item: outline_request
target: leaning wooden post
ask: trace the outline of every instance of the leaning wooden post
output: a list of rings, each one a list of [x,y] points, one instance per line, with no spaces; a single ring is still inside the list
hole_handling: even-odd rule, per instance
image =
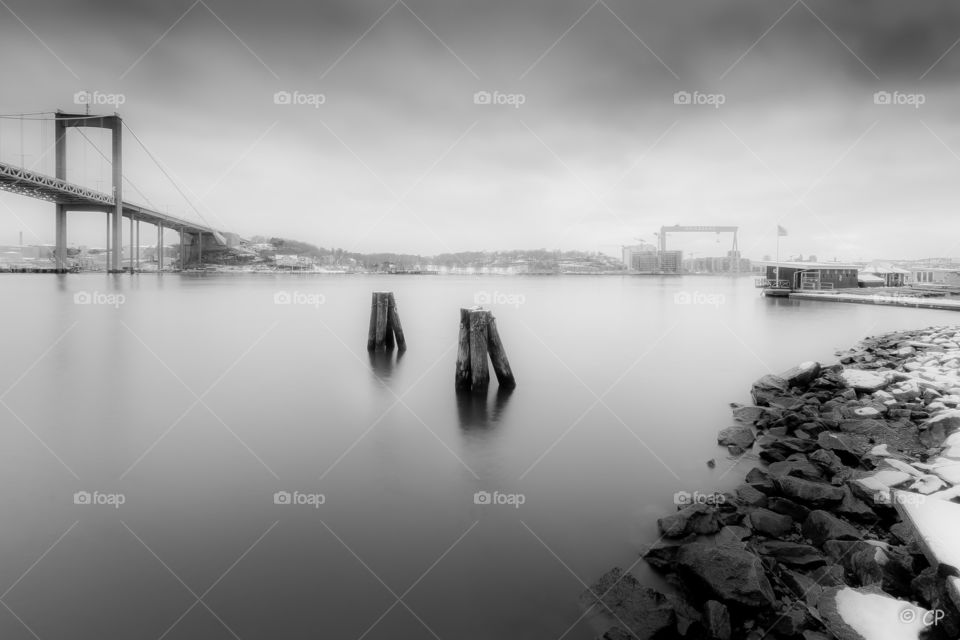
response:
[[[460,312],[459,341],[455,377],[455,388],[458,390],[470,390],[471,381],[470,327],[469,310],[461,307]]]
[[[488,345],[490,357],[500,388],[513,389],[516,384],[503,344],[499,335],[494,317],[488,312],[489,316],[487,324],[488,341]]]
[[[489,381],[489,371],[487,357],[489,311],[478,308],[474,308],[469,311],[470,331],[471,390],[481,391],[487,388]]]
[[[404,351],[406,348],[405,338],[396,305],[394,295],[391,291],[388,295],[388,320],[392,333],[395,337],[397,346],[399,351]]]

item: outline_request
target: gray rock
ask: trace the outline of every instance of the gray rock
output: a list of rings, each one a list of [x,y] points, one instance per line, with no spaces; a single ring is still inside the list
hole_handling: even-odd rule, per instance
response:
[[[804,521],[810,512],[810,509],[793,501],[782,497],[777,496],[773,497],[769,497],[766,507],[774,512],[789,516],[795,520],[800,522]]]
[[[825,511],[821,510],[816,510],[811,512],[802,525],[802,534],[816,546],[821,546],[828,540],[848,539],[855,540],[862,538],[862,534],[857,528]]]
[[[732,632],[729,611],[725,605],[715,600],[709,600],[705,603],[704,610],[704,625],[710,637],[716,640],[730,640]]]
[[[752,553],[728,546],[715,546],[705,543],[692,543],[683,546],[677,556],[677,566],[679,575],[689,584],[724,602],[756,607],[770,607],[775,601],[774,592],[766,576],[760,559]]]
[[[788,390],[787,382],[783,378],[773,375],[766,375],[753,383],[751,390],[751,396],[755,404],[759,406],[768,406],[768,399],[773,396],[777,396],[785,394]]]
[[[749,449],[755,441],[755,436],[751,427],[744,425],[735,425],[723,429],[718,435],[718,444],[722,446],[736,446],[744,450]]]
[[[739,500],[749,506],[753,506],[762,507],[767,505],[768,496],[750,484],[741,484],[736,490],[736,494]]]
[[[798,477],[809,480],[819,481],[824,479],[824,474],[820,467],[808,461],[804,458],[803,460],[787,460],[773,463],[768,466],[768,472],[771,477],[779,477],[788,475]]]
[[[757,532],[772,538],[781,538],[787,535],[792,531],[794,522],[792,518],[788,516],[776,513],[767,509],[760,508],[751,512],[748,517],[751,527]]]
[[[678,538],[693,534],[700,535],[716,533],[721,526],[717,509],[712,506],[698,503],[686,507],[676,513],[658,520],[658,527],[662,535],[667,538]]]
[[[627,637],[634,637],[643,640],[657,640],[675,637],[676,616],[673,602],[665,595],[640,584],[632,574],[626,573],[619,568],[614,568],[605,574],[588,590],[580,598],[585,606],[596,605],[599,612],[614,614],[621,624],[627,627]],[[617,639],[624,636],[615,633],[609,637]],[[609,631],[622,633],[625,631],[617,628]]]
[[[805,388],[811,384],[820,374],[821,368],[820,364],[816,362],[804,362],[783,372],[780,376],[785,381],[788,386]]]
[[[777,540],[768,540],[757,545],[757,551],[762,555],[771,557],[783,564],[794,567],[804,568],[820,566],[826,563],[825,557],[815,548],[809,545]]]
[[[788,476],[772,479],[776,487],[785,497],[796,500],[814,507],[821,507],[839,504],[843,499],[844,493],[840,488],[825,484]]]

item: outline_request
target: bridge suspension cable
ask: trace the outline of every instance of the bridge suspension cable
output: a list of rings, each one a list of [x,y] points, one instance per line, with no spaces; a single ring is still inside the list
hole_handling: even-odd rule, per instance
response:
[[[159,210],[135,183],[124,174],[122,177],[126,184],[130,185],[137,193],[140,197],[144,199],[145,203],[155,210]],[[112,161],[80,128],[76,128],[76,130],[97,152],[100,156],[108,165],[112,167]]]
[[[197,208],[190,199],[168,173],[162,165],[154,156],[139,137],[125,121],[121,121],[148,156],[167,179],[184,199],[190,207],[208,227],[214,228],[203,214]]]

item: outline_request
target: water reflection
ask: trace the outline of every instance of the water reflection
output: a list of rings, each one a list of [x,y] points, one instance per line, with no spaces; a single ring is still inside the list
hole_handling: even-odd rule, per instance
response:
[[[395,351],[376,350],[368,352],[370,364],[373,372],[380,379],[385,381],[390,379],[394,372],[394,370],[399,364],[404,354],[404,350],[396,352],[396,360],[393,356]]]
[[[457,392],[457,403],[460,428],[465,430],[478,429],[488,429],[496,426],[504,417],[508,401],[514,390],[498,387],[494,397],[492,412],[487,393]]]

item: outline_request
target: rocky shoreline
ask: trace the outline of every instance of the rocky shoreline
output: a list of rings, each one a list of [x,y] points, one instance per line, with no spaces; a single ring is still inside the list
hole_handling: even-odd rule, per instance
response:
[[[803,363],[782,374],[763,376],[750,389],[754,405],[731,405],[735,425],[721,431],[718,440],[734,456],[755,456],[759,461],[735,492],[701,495],[656,523],[662,538],[641,557],[674,587],[666,594],[640,584],[629,571],[612,568],[582,595],[583,606],[593,606],[613,624],[601,637],[606,640],[680,638],[695,640],[763,639],[843,640],[960,639],[959,594],[946,586],[959,569],[930,561],[915,530],[901,516],[902,504],[960,497],[960,432],[960,361],[960,328],[938,327],[871,337],[839,355],[838,364]]]

